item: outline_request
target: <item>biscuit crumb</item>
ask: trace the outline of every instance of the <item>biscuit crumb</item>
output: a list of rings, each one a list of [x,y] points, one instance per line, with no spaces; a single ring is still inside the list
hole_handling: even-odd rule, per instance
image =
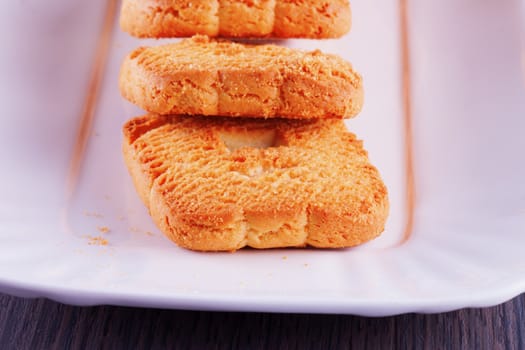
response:
[[[88,242],[89,246],[90,245],[107,246],[109,244],[108,240],[100,236],[96,236],[94,237],[88,236],[89,241]]]
[[[96,228],[102,233],[106,233],[110,232],[110,229],[106,226],[100,226]]]
[[[150,231],[146,231],[146,233],[145,231],[146,235],[151,236],[155,236],[155,234],[154,233]]]
[[[282,259],[283,260],[287,260],[288,257],[287,256],[283,256]]]
[[[306,263],[305,262],[304,267],[308,267],[309,265],[310,264]]]

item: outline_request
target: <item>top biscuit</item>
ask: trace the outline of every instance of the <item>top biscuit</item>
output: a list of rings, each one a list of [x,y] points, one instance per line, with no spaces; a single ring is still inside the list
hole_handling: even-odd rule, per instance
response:
[[[139,0],[123,0],[121,9],[120,24],[123,30],[134,36],[144,38],[181,37],[188,37],[197,34],[203,34],[213,37],[239,37],[252,38],[263,37],[286,38],[312,38],[316,39],[341,37],[349,31],[351,24],[351,12],[348,0],[324,1],[320,0]]]

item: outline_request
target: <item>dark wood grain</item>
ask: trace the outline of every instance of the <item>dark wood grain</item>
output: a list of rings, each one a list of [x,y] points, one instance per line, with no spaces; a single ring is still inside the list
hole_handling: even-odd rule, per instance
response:
[[[73,307],[42,299],[30,300],[0,295],[0,349],[40,349],[55,348],[106,349],[133,348],[157,349],[168,348],[195,349],[211,348],[246,349],[328,349],[349,348],[362,349],[417,348],[440,349],[525,349],[525,294],[499,306],[483,309],[467,309],[443,314],[427,315],[412,314],[382,318],[370,318],[342,315],[276,314],[180,311],[106,306],[92,307]]]

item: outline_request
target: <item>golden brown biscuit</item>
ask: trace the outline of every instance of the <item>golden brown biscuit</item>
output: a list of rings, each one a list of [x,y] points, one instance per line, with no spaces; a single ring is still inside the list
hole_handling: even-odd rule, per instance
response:
[[[149,112],[160,114],[188,114],[218,116],[228,116],[304,118],[350,118],[359,113],[363,103],[363,90],[361,76],[353,70],[351,64],[336,55],[324,54],[318,51],[308,52],[272,45],[250,45],[221,40],[212,40],[205,36],[196,36],[177,43],[154,47],[136,49],[124,60],[120,75],[120,90],[124,97]]]
[[[142,0],[123,0],[121,9],[120,24],[122,29],[134,36],[143,38],[180,37],[185,37],[197,34],[204,34],[210,36],[235,37],[318,38],[335,38],[340,37],[349,31],[351,24],[351,13],[348,0],[327,1],[323,0]]]
[[[372,239],[383,231],[389,208],[387,191],[376,168],[370,164],[361,141],[348,131],[341,120],[244,119],[147,115],[130,120],[124,126],[123,154],[138,193],[148,208],[155,223],[169,238],[182,247],[204,251],[232,251],[247,246],[261,248],[313,246],[323,248],[334,248],[354,246]]]

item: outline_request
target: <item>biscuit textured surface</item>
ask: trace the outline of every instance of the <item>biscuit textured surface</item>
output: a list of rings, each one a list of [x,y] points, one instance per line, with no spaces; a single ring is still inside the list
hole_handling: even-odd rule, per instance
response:
[[[180,37],[187,37],[196,34],[204,34],[210,36],[236,37],[317,38],[335,38],[340,37],[349,31],[351,24],[351,12],[348,0],[337,0],[331,1],[317,0],[160,0],[123,0],[121,9],[120,24],[122,29],[134,36],[143,38]]]
[[[257,248],[298,247],[310,246],[324,248],[351,247],[373,239],[383,231],[389,208],[387,191],[376,168],[371,165],[360,141],[348,131],[341,120],[244,119],[147,115],[129,120],[123,127],[124,136],[123,151],[125,160],[137,190],[156,224],[169,238],[182,247],[204,251],[233,251],[246,246]]]
[[[156,114],[184,114],[219,116],[306,118],[349,118],[358,114],[363,105],[363,90],[361,76],[352,69],[352,65],[338,56],[325,54],[318,51],[308,52],[272,45],[251,45],[211,39],[205,36],[196,36],[177,43],[154,47],[136,49],[124,60],[120,74],[120,91],[125,98],[147,111]]]

